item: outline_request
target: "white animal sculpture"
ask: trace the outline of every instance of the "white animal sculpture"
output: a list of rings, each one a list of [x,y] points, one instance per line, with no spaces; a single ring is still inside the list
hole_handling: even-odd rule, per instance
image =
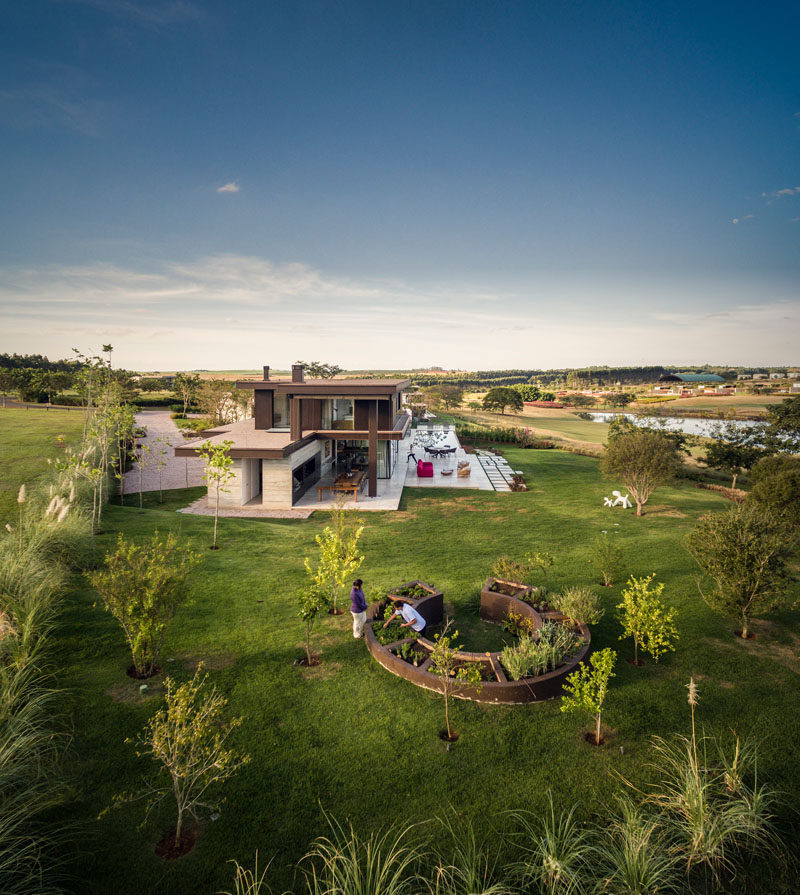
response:
[[[611,506],[621,506],[624,508],[631,508],[632,504],[629,499],[629,495],[627,494],[623,497],[619,491],[615,490],[612,491],[612,495],[615,499]]]

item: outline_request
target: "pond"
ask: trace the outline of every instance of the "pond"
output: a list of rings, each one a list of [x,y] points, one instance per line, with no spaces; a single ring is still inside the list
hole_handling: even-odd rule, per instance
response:
[[[760,424],[759,422],[750,420],[736,420],[732,421],[671,416],[665,417],[644,417],[629,413],[599,412],[588,412],[593,422],[609,423],[616,417],[621,415],[638,425],[652,425],[654,419],[657,425],[662,425],[668,429],[680,431],[689,435],[711,437],[721,423],[728,424],[729,422],[741,429],[749,429]]]

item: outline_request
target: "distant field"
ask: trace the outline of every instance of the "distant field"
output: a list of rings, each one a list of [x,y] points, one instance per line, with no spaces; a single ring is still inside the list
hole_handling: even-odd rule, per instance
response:
[[[17,514],[16,501],[19,484],[24,483],[30,485],[47,470],[47,458],[55,458],[62,453],[57,441],[58,435],[63,435],[66,442],[72,442],[80,435],[83,425],[83,413],[78,411],[6,408],[0,410],[0,524],[13,523]]]
[[[730,409],[753,411],[764,411],[768,405],[778,404],[788,396],[782,395],[735,395],[718,397],[704,396],[689,398],[680,398],[661,405],[650,405],[654,406],[667,406],[671,409],[707,409],[711,410]]]

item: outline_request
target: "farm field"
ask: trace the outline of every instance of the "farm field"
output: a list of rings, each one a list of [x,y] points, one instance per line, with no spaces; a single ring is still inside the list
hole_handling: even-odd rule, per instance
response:
[[[641,786],[653,777],[648,737],[689,730],[685,685],[693,675],[702,695],[697,721],[708,731],[729,738],[731,729],[761,742],[759,778],[784,791],[790,802],[800,799],[800,723],[795,708],[800,698],[800,613],[786,613],[756,625],[759,639],[745,643],[732,637],[733,624],[712,613],[699,598],[694,564],[683,547],[683,538],[702,512],[727,508],[722,496],[686,484],[656,492],[643,518],[602,508],[602,498],[614,486],[601,478],[596,460],[559,451],[505,450],[513,467],[523,469],[532,490],[522,493],[406,490],[398,513],[366,513],[361,575],[367,592],[418,578],[440,588],[456,620],[463,618],[474,646],[481,633],[475,618],[479,589],[496,557],[547,549],[556,556],[551,585],[599,583],[588,561],[591,541],[604,530],[625,548],[631,573],[655,574],[665,585],[665,599],[678,608],[679,652],[637,670],[626,662],[633,644],[619,641],[620,628],[613,614],[622,587],[597,588],[607,613],[593,631],[593,646],[617,649],[619,658],[603,718],[611,733],[608,745],[596,750],[582,739],[589,720],[561,713],[558,702],[500,708],[459,701],[451,712],[461,737],[449,753],[437,735],[443,724],[442,699],[389,674],[369,657],[364,643],[351,638],[349,615],[323,618],[314,636],[323,664],[308,670],[294,666],[304,637],[295,594],[304,581],[303,557],[315,555],[314,539],[330,518],[317,512],[308,521],[220,519],[220,551],[209,552],[212,519],[177,514],[200,490],[168,492],[162,505],[150,494],[144,508],[108,506],[101,546],[110,547],[120,533],[138,540],[174,529],[203,552],[202,566],[194,573],[194,602],[180,611],[165,650],[167,672],[184,681],[202,659],[214,683],[230,698],[229,711],[243,718],[234,743],[253,758],[226,786],[219,820],[203,820],[196,848],[180,861],[164,862],[154,855],[154,843],[173,821],[169,805],[161,805],[142,829],[143,803],[125,805],[96,820],[117,793],[136,788],[150,767],[124,739],[135,736],[160,704],[161,678],[156,678],[145,696],[125,673],[129,660],[121,630],[97,603],[97,595],[77,577],[55,638],[56,658],[74,717],[74,736],[67,766],[75,798],[57,816],[81,822],[82,835],[69,849],[69,869],[85,893],[208,895],[231,887],[230,858],[250,865],[257,848],[261,865],[273,858],[270,876],[278,892],[293,884],[293,867],[315,836],[326,833],[325,811],[351,820],[361,836],[397,820],[424,822],[453,808],[486,835],[505,824],[500,812],[515,808],[542,811],[550,788],[559,806],[578,804],[581,818],[603,811],[623,787],[619,775]],[[423,832],[437,838],[437,827],[425,822]]]
[[[20,483],[32,483],[47,470],[47,459],[54,459],[64,453],[57,439],[62,435],[65,443],[73,443],[82,431],[84,416],[80,411],[34,409],[26,410],[8,407],[0,410],[0,526],[9,522],[13,525],[17,516],[17,494]]]
[[[716,411],[723,409],[734,409],[738,411],[751,411],[764,413],[768,406],[781,403],[788,396],[784,395],[762,395],[741,394],[737,395],[715,397],[705,396],[686,398],[680,398],[657,406],[667,406],[670,410],[691,409],[695,410],[700,409]]]

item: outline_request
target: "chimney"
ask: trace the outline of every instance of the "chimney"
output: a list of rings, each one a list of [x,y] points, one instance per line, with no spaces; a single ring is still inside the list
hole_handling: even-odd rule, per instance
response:
[[[304,366],[301,364],[292,364],[292,383],[300,383],[304,382]]]
[[[270,380],[269,379],[270,368],[269,365],[265,365],[264,367],[263,365],[263,377],[264,381]]]

